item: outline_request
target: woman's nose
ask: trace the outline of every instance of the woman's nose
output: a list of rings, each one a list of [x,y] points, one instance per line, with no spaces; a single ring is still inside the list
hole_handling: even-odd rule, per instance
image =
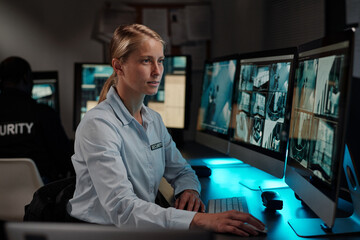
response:
[[[162,65],[155,63],[153,67],[153,73],[152,71],[153,75],[159,76],[157,75],[161,75],[163,67],[162,66]]]

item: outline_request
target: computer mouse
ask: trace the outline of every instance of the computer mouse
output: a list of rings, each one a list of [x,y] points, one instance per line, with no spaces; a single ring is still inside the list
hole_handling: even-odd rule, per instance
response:
[[[211,169],[208,167],[203,165],[199,165],[197,166],[191,166],[195,172],[198,177],[209,177],[211,174]]]
[[[266,227],[262,230],[259,229],[253,225],[246,223],[246,225],[250,227],[254,230],[260,233],[267,233],[267,231],[268,231]]]
[[[283,207],[283,202],[280,197],[280,196],[277,192],[273,191],[263,191],[261,195],[262,201],[264,206],[268,209],[277,210],[281,210]]]

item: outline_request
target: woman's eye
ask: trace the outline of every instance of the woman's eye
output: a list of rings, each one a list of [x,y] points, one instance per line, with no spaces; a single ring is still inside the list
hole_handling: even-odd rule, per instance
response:
[[[145,59],[144,58],[143,63],[149,63],[150,61],[150,59]]]

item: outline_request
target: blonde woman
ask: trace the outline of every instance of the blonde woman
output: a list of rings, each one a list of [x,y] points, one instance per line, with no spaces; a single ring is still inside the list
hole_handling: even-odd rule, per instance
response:
[[[68,211],[72,217],[83,221],[102,224],[112,224],[117,226],[156,227],[178,229],[201,228],[218,232],[231,232],[235,234],[246,236],[258,233],[243,223],[247,222],[259,228],[264,228],[262,223],[250,215],[234,211],[218,214],[210,214],[204,213],[205,207],[200,198],[200,184],[194,172],[177,149],[159,114],[143,105],[144,96],[156,94],[163,74],[164,42],[157,33],[143,25],[137,24],[119,26],[115,31],[110,46],[111,62],[114,72],[104,85],[98,105],[87,113],[77,128],[75,142],[75,153],[72,158],[77,177],[75,194],[68,204]],[[176,197],[175,207],[163,208],[155,204],[155,200],[160,181],[163,176],[174,188]]]

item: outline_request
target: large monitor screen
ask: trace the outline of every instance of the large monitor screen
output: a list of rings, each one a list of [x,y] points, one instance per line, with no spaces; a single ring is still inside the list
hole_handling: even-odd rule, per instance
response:
[[[288,153],[288,164],[286,172],[286,181],[299,197],[331,228],[334,224],[336,205],[342,167],[342,161],[344,154],[345,129],[349,95],[351,63],[351,44],[352,34],[348,33],[322,39],[299,46],[299,58],[296,73],[292,106],[292,117],[290,125],[290,135]],[[300,224],[306,224],[306,221],[300,221]],[[291,226],[296,229],[296,223]],[[321,229],[319,225],[316,230]]]
[[[232,106],[233,88],[235,80],[238,75],[238,56],[235,55],[221,57],[210,61],[205,62],[202,89],[200,107],[198,113],[198,119],[196,141],[220,152],[228,154],[229,129],[231,117]]]
[[[235,157],[278,178],[283,178],[284,172],[290,115],[291,99],[295,59],[296,59],[296,48],[288,48],[244,54],[240,56],[240,74],[237,82],[233,105],[232,114],[230,156]],[[259,189],[259,187],[266,188],[264,183],[259,182],[250,188]]]
[[[157,95],[151,96],[147,96],[145,102],[148,107],[156,111],[161,115],[166,127],[173,129],[188,129],[188,115],[190,100],[191,67],[191,57],[188,55],[166,55],[164,61],[164,71]]]
[[[287,138],[282,137],[286,131],[285,114],[287,110],[288,89],[290,77],[290,73],[293,62],[294,55],[290,55],[279,58],[274,57],[251,59],[241,59],[239,86],[238,84],[235,106],[233,110],[235,118],[234,127],[233,141],[241,142],[256,146],[276,152],[281,153],[285,153],[286,144]]]
[[[58,76],[58,72],[56,71],[38,71],[36,72],[32,72],[33,83],[32,94],[32,98],[36,100],[39,103],[45,104],[51,107],[56,111],[59,112],[59,99]]]

